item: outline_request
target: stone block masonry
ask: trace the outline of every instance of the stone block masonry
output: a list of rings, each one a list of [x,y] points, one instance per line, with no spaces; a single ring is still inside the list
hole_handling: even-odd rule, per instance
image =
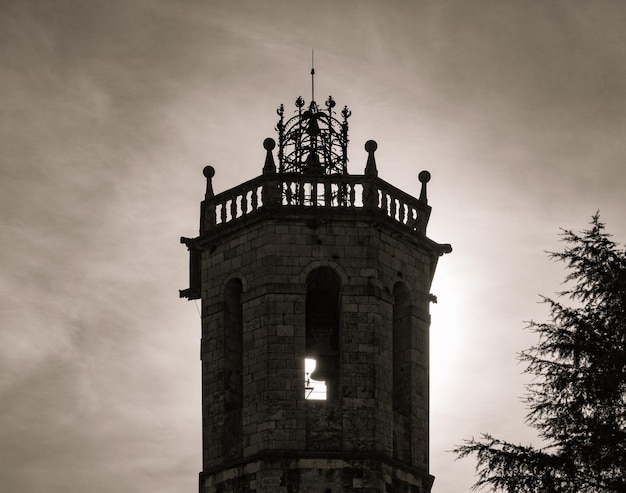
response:
[[[203,310],[202,346],[205,431],[203,492],[234,491],[279,492],[302,491],[428,491],[428,333],[429,289],[438,255],[427,242],[422,244],[417,236],[374,226],[351,215],[325,221],[291,215],[284,217],[262,218],[238,228],[232,224],[203,239],[201,266]],[[319,267],[335,271],[340,283],[337,386],[338,391],[334,400],[306,401],[304,360],[307,355],[307,277]],[[236,439],[224,434],[223,425],[230,423],[225,398],[224,367],[232,367],[238,356],[224,351],[224,347],[237,347],[233,334],[225,330],[225,288],[235,278],[241,287],[241,417],[242,426],[228,431],[241,435]],[[400,416],[394,405],[394,325],[394,286],[404,285],[410,299],[405,316],[409,328],[404,350],[405,409]],[[238,454],[231,451],[234,443],[241,447]],[[352,461],[353,456],[365,457],[360,461]],[[300,459],[285,463],[292,456]]]

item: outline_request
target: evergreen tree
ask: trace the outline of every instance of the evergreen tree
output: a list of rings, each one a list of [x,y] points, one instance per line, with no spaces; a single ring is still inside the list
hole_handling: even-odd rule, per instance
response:
[[[541,448],[517,445],[483,434],[480,439],[467,441],[453,452],[460,458],[476,454],[477,481],[473,488],[489,487],[494,491],[522,493],[589,493],[626,492],[626,251],[613,241],[596,214],[591,223],[591,228],[578,234],[563,229],[564,252],[550,254],[551,258],[564,262],[567,270],[566,280],[568,288],[558,296],[569,300],[568,306],[549,298],[543,298],[550,311],[549,321],[544,323],[530,322],[529,328],[538,334],[538,343],[520,354],[520,359],[527,364],[527,372],[536,376],[533,383],[528,386],[525,400],[529,409],[526,422],[538,431],[546,446]]]

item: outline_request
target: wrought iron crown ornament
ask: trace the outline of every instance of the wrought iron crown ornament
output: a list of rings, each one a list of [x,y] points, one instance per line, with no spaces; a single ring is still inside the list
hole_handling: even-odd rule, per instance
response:
[[[278,134],[278,156],[280,173],[295,173],[315,175],[328,175],[347,174],[348,119],[352,114],[345,105],[341,113],[341,121],[336,117],[337,113],[334,109],[336,103],[330,95],[325,103],[326,111],[322,111],[314,100],[310,102],[308,109],[304,109],[306,103],[302,97],[298,97],[295,103],[297,114],[285,121],[283,104],[277,110],[280,119],[276,127]]]

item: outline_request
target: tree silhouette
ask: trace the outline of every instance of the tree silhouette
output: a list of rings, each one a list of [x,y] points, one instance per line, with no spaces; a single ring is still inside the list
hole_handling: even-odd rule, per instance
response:
[[[528,387],[525,399],[529,409],[526,422],[536,430],[547,445],[541,448],[513,444],[484,433],[479,440],[468,440],[454,451],[459,458],[476,455],[477,481],[472,488],[490,487],[493,491],[524,493],[585,493],[626,492],[626,250],[621,249],[604,230],[598,214],[592,217],[591,228],[578,234],[568,230],[561,231],[565,247],[563,253],[549,253],[551,258],[564,262],[568,272],[565,278],[568,288],[558,296],[569,300],[569,306],[549,298],[542,297],[550,312],[549,321],[544,323],[529,322],[529,328],[538,334],[538,343],[520,354],[520,359],[527,364],[526,372],[537,376]]]

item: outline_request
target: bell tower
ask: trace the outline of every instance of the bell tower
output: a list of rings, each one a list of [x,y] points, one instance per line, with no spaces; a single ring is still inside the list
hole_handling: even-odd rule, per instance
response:
[[[286,118],[283,104],[278,110],[278,144],[270,138],[264,140],[265,159],[261,175],[216,195],[213,188],[214,168],[205,167],[206,193],[200,208],[200,229],[197,238],[180,238],[190,253],[190,287],[180,292],[181,297],[202,300],[202,373],[203,469],[200,475],[199,492],[316,493],[364,492],[429,493],[434,479],[429,473],[429,303],[434,300],[430,288],[438,258],[452,248],[427,238],[426,231],[431,209],[427,201],[428,171],[420,172],[421,192],[417,199],[378,177],[374,140],[366,142],[367,159],[364,174],[347,173],[348,107],[337,114],[332,96],[327,99],[323,109],[298,97],[293,117]]]

